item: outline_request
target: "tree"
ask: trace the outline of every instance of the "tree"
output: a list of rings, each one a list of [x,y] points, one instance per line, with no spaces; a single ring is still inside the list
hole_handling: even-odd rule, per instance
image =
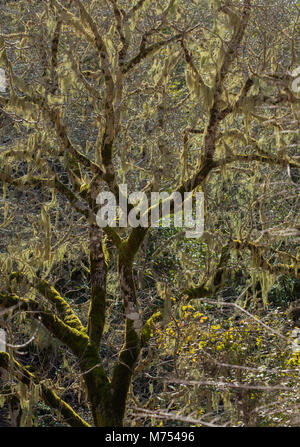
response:
[[[231,273],[229,262],[237,252],[239,265],[262,282],[264,302],[272,282],[271,275],[299,276],[299,258],[294,242],[284,243],[286,237],[299,235],[298,184],[289,180],[300,167],[296,152],[298,142],[299,96],[291,87],[292,77],[289,72],[295,65],[299,51],[299,27],[295,2],[227,1],[204,2],[190,1],[139,1],[133,6],[128,1],[33,1],[0,6],[3,22],[0,39],[1,52],[0,65],[6,72],[8,89],[0,98],[3,115],[14,122],[14,126],[3,130],[10,138],[1,150],[1,180],[3,187],[3,229],[8,228],[10,243],[3,250],[1,308],[4,312],[24,312],[27,319],[38,318],[51,336],[59,340],[75,358],[84,381],[93,422],[97,426],[121,426],[124,420],[127,398],[136,367],[163,313],[160,305],[147,315],[147,303],[141,309],[136,274],[139,266],[153,263],[147,254],[147,235],[154,233],[147,227],[128,228],[98,227],[96,220],[98,194],[106,188],[119,198],[119,183],[126,183],[135,190],[188,192],[202,190],[205,195],[207,229],[203,239],[195,243],[196,264],[200,251],[204,260],[191,275],[189,267],[191,259],[183,259],[184,287],[179,288],[169,279],[169,287],[176,289],[176,298],[189,300],[217,295],[222,292]],[[106,365],[100,348],[105,332],[110,272],[115,269],[113,279],[118,277],[123,306],[123,343],[113,367]],[[39,387],[40,396],[72,426],[89,425],[50,386],[46,386],[11,354],[0,353],[0,366],[26,385]],[[71,254],[79,275],[86,271],[89,283],[89,308],[87,317],[79,317],[57,270]],[[274,181],[286,180],[289,197],[279,193],[278,203],[284,206],[273,221],[274,194],[278,195]],[[278,35],[275,42],[268,22],[280,8],[287,12],[278,18]],[[165,243],[171,251],[175,228]],[[81,261],[84,249],[88,253],[89,267]],[[221,194],[220,208],[216,211],[215,202]],[[161,283],[159,270],[153,280]]]

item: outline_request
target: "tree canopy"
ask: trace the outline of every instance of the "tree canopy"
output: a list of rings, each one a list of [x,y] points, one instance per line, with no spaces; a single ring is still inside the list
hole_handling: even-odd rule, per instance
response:
[[[7,336],[7,352],[0,352],[2,386],[0,401],[14,425],[122,426],[171,424],[213,425],[299,425],[299,376],[300,352],[297,343],[300,308],[300,214],[299,95],[297,67],[300,62],[300,8],[295,0],[74,0],[8,0],[0,4],[0,68],[4,70],[7,86],[0,94],[0,183],[1,187],[0,324]],[[118,201],[121,184],[126,184],[131,192],[203,193],[205,230],[201,237],[189,240],[177,225],[157,227],[99,227],[95,218],[100,208],[98,193],[110,190]]]

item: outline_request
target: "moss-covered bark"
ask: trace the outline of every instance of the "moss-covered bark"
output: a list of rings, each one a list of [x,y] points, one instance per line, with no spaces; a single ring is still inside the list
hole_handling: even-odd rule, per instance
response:
[[[15,279],[20,283],[24,283],[34,288],[44,296],[49,302],[53,304],[58,313],[66,324],[72,328],[76,329],[80,332],[84,330],[82,323],[66,300],[62,297],[56,289],[50,284],[47,281],[36,278],[31,282],[28,279],[23,273],[17,272],[13,272],[10,276],[11,280]]]
[[[15,360],[10,357],[8,353],[0,352],[0,368],[8,370],[19,380],[26,385],[29,386],[31,382],[37,385],[40,385],[40,390],[41,396],[45,402],[52,408],[59,411],[59,412],[63,417],[66,423],[73,427],[89,427],[89,424],[83,419],[63,400],[52,390],[44,384],[40,383],[39,379],[25,368],[19,363]]]
[[[103,331],[105,322],[106,298],[106,287],[107,265],[104,252],[103,253],[102,245],[103,231],[97,225],[93,224],[90,227],[89,235],[90,241],[90,262],[91,284],[90,288],[91,292],[91,299],[88,318],[88,332],[91,343],[93,343],[97,346],[99,346]]]
[[[84,331],[80,331],[69,326],[65,323],[53,313],[32,299],[25,299],[13,294],[8,294],[0,293],[0,306],[6,308],[13,307],[19,310],[25,310],[33,311],[34,318],[40,318],[43,324],[51,334],[63,343],[67,345],[76,356],[80,356],[85,349],[88,343],[88,338]]]

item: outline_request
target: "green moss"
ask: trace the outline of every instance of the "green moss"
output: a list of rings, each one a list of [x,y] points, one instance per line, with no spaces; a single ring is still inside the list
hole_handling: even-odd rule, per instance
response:
[[[80,356],[85,349],[88,343],[88,338],[84,330],[78,330],[69,326],[55,315],[51,313],[40,304],[33,300],[29,299],[25,299],[13,294],[9,295],[0,293],[0,304],[4,305],[6,308],[17,305],[19,310],[27,310],[34,311],[35,318],[41,318],[42,323],[51,334],[69,347],[75,355]]]
[[[11,358],[11,362],[14,368],[12,370],[10,367],[10,357],[8,353],[0,353],[0,367],[8,370],[15,375],[15,377],[27,386],[30,386],[31,383],[41,386],[41,395],[43,399],[50,407],[59,411],[59,412],[64,418],[67,423],[73,427],[89,427],[89,424],[85,421],[64,401],[53,391],[49,388],[43,384],[41,384],[37,377],[31,373],[19,363],[15,360]]]
[[[71,307],[67,302],[51,284],[44,280],[35,279],[31,284],[27,277],[23,273],[17,272],[12,272],[10,276],[10,280],[16,279],[18,283],[24,282],[30,286],[35,288],[43,295],[53,304],[54,304],[58,312],[62,317],[63,321],[72,328],[76,329],[81,332],[84,328],[81,322]]]
[[[74,427],[90,427],[90,425],[84,420],[65,402],[51,390],[43,385],[42,384],[41,389],[43,398],[46,403],[51,407],[59,411],[59,412],[64,418],[65,422]]]
[[[143,348],[146,344],[147,344],[151,337],[151,334],[153,330],[155,322],[161,320],[162,316],[161,312],[159,311],[158,311],[151,316],[144,325],[141,331],[141,344]]]
[[[52,286],[45,281],[38,281],[35,285],[38,291],[46,297],[49,301],[53,303],[58,311],[63,317],[63,321],[71,327],[81,332],[83,330],[83,326],[79,319],[74,312],[67,302],[67,301],[63,299],[53,286]]]

